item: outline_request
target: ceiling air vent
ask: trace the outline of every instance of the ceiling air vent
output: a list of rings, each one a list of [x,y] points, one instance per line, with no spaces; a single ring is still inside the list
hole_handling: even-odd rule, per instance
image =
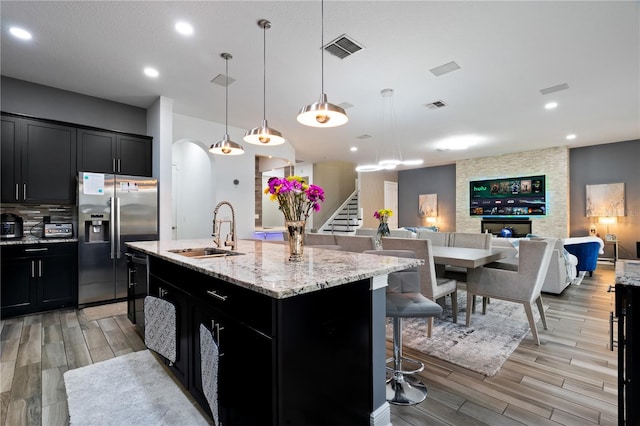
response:
[[[326,51],[339,58],[343,59],[357,52],[363,48],[361,45],[349,37],[345,34],[344,34],[325,45],[324,48]]]
[[[209,82],[219,85],[223,87],[225,87],[232,84],[232,83],[236,81],[236,80],[223,74],[219,74]]]
[[[444,101],[440,100],[429,103],[425,105],[425,106],[430,109],[438,109],[447,106],[447,105]]]
[[[559,91],[568,89],[569,85],[567,83],[563,83],[558,85],[542,89],[540,91],[542,95],[545,95]]]

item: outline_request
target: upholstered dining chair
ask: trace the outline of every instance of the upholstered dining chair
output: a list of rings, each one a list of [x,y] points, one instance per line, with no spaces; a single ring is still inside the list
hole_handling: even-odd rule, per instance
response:
[[[423,401],[427,395],[427,387],[414,375],[424,370],[424,365],[421,361],[404,357],[402,347],[402,318],[432,318],[442,313],[442,308],[436,303],[428,299],[420,293],[420,276],[417,267],[404,270],[390,273],[388,277],[388,285],[386,291],[386,316],[393,319],[393,358],[387,360],[387,364],[392,363],[392,367],[386,367],[391,373],[391,377],[387,379],[386,392],[386,398],[390,403],[400,405],[414,405]],[[416,254],[409,250],[370,250],[363,253],[370,254],[400,257],[416,258]]]
[[[540,344],[532,309],[534,301],[538,308],[544,329],[547,330],[546,318],[544,312],[541,294],[541,290],[548,270],[554,245],[548,241],[536,241],[522,240],[519,246],[519,253],[518,270],[514,271],[484,267],[476,268],[469,271],[467,277],[467,298],[466,327],[470,326],[473,301],[474,296],[480,296],[523,304],[532,334],[536,345]],[[486,303],[483,303],[483,314],[486,314]]]
[[[306,246],[313,245],[336,245],[335,234],[313,233],[306,233],[304,237],[305,244]]]
[[[367,250],[375,250],[375,238],[372,236],[360,236],[346,235],[336,234],[335,236],[337,245],[341,246],[344,251],[356,252],[361,253]]]
[[[424,264],[418,267],[420,274],[421,293],[432,301],[437,301],[442,298],[446,301],[446,296],[450,296],[451,299],[453,322],[457,323],[457,313],[458,309],[457,300],[457,281],[453,279],[443,278],[437,278],[432,249],[432,243],[430,240],[397,238],[383,237],[382,242],[383,250],[409,250],[415,252],[417,258],[424,259]],[[427,336],[431,338],[433,327],[433,317],[428,319]],[[440,306],[444,306],[445,302],[443,301]]]

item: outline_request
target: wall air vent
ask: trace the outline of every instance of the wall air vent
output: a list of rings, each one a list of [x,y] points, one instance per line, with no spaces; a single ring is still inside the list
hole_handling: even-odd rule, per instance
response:
[[[219,85],[223,87],[225,87],[232,84],[232,83],[236,81],[236,80],[223,74],[219,74],[209,82]]]
[[[448,105],[443,101],[442,100],[438,100],[431,103],[425,104],[426,107],[430,109],[438,109],[444,107]]]
[[[358,43],[345,34],[344,34],[339,37],[325,45],[323,48],[328,52],[337,57],[343,59],[363,49],[363,47]]]

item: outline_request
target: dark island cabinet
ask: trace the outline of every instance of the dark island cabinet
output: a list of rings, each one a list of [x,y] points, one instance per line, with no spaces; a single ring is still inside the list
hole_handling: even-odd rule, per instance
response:
[[[2,115],[2,186],[1,201],[9,203],[44,203],[71,204],[75,203],[76,148],[76,131],[74,127],[6,115]]]
[[[102,173],[110,173],[141,176],[152,176],[152,139],[147,137],[127,135],[104,131],[87,129],[78,129],[78,144],[77,157],[78,171],[82,171]]]
[[[200,348],[200,324],[204,325],[213,335],[218,347],[218,411],[220,423],[225,426],[252,425],[368,425],[370,421],[372,380],[370,376],[371,365],[360,360],[370,359],[369,319],[371,315],[369,279],[283,299],[276,299],[178,265],[150,255],[149,266],[149,294],[171,300],[176,306],[178,329],[178,361],[170,368],[204,409],[211,412],[202,388]],[[341,373],[348,372],[347,392],[339,390]]]
[[[36,312],[75,306],[77,305],[77,245],[73,243],[56,243],[54,244],[42,244],[7,246],[3,246],[0,252],[2,262],[1,281],[1,316],[5,317],[28,314]]]

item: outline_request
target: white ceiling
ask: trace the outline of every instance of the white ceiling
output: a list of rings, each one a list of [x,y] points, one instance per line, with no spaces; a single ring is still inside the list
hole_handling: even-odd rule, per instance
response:
[[[324,5],[324,43],[346,33],[365,48],[344,61],[324,53],[324,88],[330,102],[353,104],[347,111],[351,120],[344,126],[331,129],[308,128],[297,123],[296,116],[300,107],[318,100],[321,90],[321,1],[82,1],[1,1],[0,8],[2,23],[1,70],[3,75],[146,108],[160,95],[173,99],[174,113],[225,123],[224,88],[209,82],[226,68],[221,52],[232,53],[228,74],[237,81],[229,87],[229,125],[246,129],[258,126],[262,120],[263,68],[263,33],[256,23],[262,17],[272,21],[272,28],[266,32],[267,52],[266,115],[270,125],[279,130],[295,147],[298,160],[317,162],[336,160],[370,163],[383,156],[387,147],[397,141],[403,158],[422,158],[426,165],[448,164],[461,159],[566,145],[571,147],[640,139],[640,1],[441,1],[326,1]],[[379,123],[383,119],[381,89],[392,88],[396,129],[393,142]],[[466,151],[444,151],[437,149],[444,138],[472,134],[484,139]],[[192,37],[182,37],[172,29],[177,20],[188,20],[196,30]],[[454,60],[462,68],[437,78],[428,70]],[[22,26],[34,34],[28,43],[9,36],[9,26]],[[566,82],[570,89],[543,96],[539,90]],[[161,72],[157,80],[143,76],[142,68],[153,65]],[[423,105],[440,99],[449,104],[444,109],[430,110]],[[560,104],[554,111],[545,110],[543,105],[551,100]],[[564,137],[572,132],[578,136],[571,142]],[[212,134],[209,145],[223,137]],[[360,148],[356,154],[349,151],[351,145]],[[366,133],[373,138],[357,139]]]

